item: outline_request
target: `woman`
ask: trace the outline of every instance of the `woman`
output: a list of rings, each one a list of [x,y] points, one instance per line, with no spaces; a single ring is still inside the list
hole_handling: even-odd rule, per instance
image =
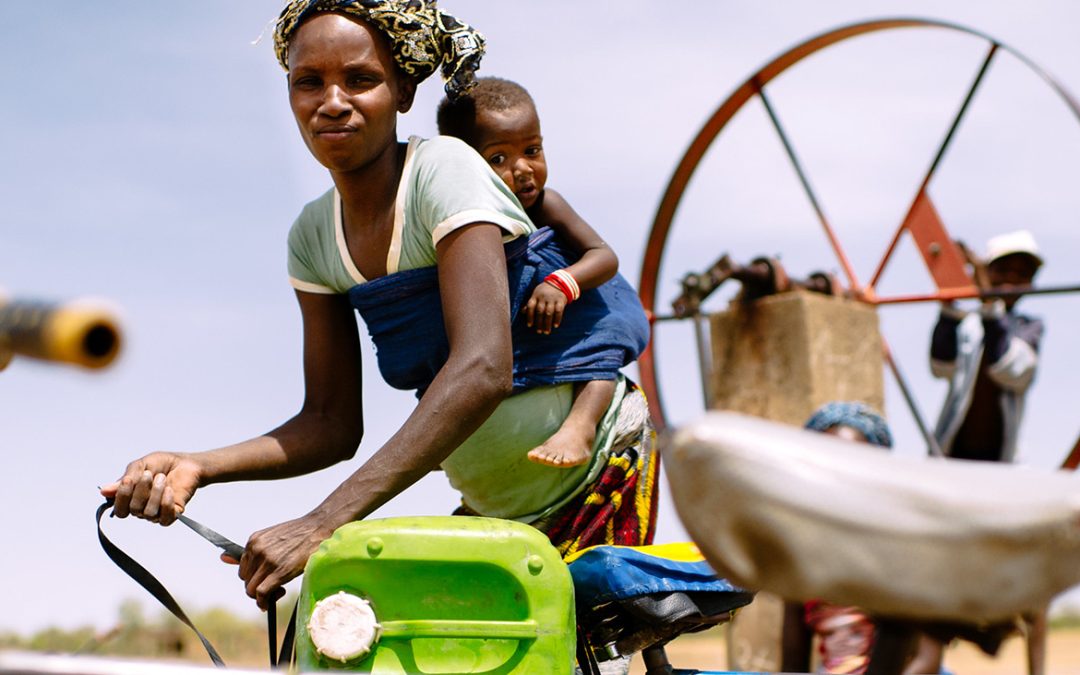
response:
[[[378,347],[380,370],[393,385],[417,389],[421,400],[406,422],[372,457],[310,513],[253,534],[238,568],[248,593],[264,609],[280,594],[282,585],[302,572],[309,555],[339,526],[367,515],[428,473],[441,467],[463,496],[463,511],[533,522],[567,553],[593,543],[646,543],[652,538],[655,474],[649,429],[639,391],[623,382],[597,433],[599,451],[591,465],[561,470],[529,462],[525,453],[557,429],[570,408],[572,381],[595,378],[595,372],[575,372],[581,363],[611,369],[613,352],[628,355],[645,344],[632,336],[599,357],[587,337],[597,325],[582,302],[581,318],[593,322],[576,332],[579,341],[557,353],[587,357],[551,361],[551,350],[514,330],[518,299],[544,265],[558,263],[533,250],[538,235],[512,194],[473,151],[455,139],[397,142],[396,114],[410,109],[416,85],[442,63],[449,95],[460,95],[468,86],[483,49],[482,37],[429,3],[416,0],[295,0],[282,11],[274,38],[278,56],[288,73],[289,100],[301,134],[313,156],[329,170],[335,188],[305,207],[289,235],[289,271],[303,319],[305,398],[300,412],[273,431],[239,444],[199,453],[154,453],[130,463],[121,479],[101,491],[115,499],[115,516],[133,515],[167,525],[174,521],[198,488],[217,482],[282,478],[311,472],[353,457],[363,433],[359,342],[353,308],[360,310]],[[627,302],[625,289],[617,288],[604,299]]]

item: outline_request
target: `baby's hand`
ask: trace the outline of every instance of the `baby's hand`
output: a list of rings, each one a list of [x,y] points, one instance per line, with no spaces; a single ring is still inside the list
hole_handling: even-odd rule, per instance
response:
[[[548,283],[542,282],[534,290],[524,309],[528,326],[536,328],[538,333],[549,335],[554,328],[558,328],[561,323],[564,309],[567,303],[567,299],[563,292]]]

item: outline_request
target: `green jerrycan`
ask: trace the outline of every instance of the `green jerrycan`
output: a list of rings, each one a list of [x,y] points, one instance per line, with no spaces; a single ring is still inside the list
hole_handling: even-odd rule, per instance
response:
[[[568,674],[573,671],[575,644],[573,586],[568,569],[545,536],[533,528],[517,522],[477,517],[439,516],[391,518],[350,523],[338,529],[311,557],[305,569],[299,600],[296,642],[297,667],[300,671],[333,670],[383,674],[415,673]]]

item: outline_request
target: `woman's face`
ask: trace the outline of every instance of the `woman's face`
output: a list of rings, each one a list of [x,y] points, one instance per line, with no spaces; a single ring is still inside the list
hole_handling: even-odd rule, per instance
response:
[[[296,30],[289,44],[289,94],[290,104],[302,137],[314,157],[333,172],[347,172],[362,169],[396,143],[396,114],[409,110],[415,88],[411,81],[399,75],[386,40],[367,24],[338,14],[325,13],[307,20]]]

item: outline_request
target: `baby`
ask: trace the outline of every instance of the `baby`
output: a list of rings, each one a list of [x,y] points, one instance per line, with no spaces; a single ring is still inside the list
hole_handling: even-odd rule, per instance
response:
[[[558,328],[567,305],[577,299],[582,291],[597,287],[616,275],[618,258],[602,239],[570,206],[556,191],[545,187],[548,173],[537,111],[531,96],[519,84],[499,78],[480,78],[468,95],[454,102],[444,99],[439,106],[437,116],[439,134],[461,138],[478,152],[514,193],[536,227],[549,226],[564,242],[582,254],[577,262],[548,276],[535,290],[524,308],[527,325],[546,335]],[[615,385],[613,380],[595,380],[575,385],[573,404],[569,415],[557,432],[543,444],[529,452],[528,457],[535,462],[556,467],[583,465],[590,459],[596,428],[613,396]]]

